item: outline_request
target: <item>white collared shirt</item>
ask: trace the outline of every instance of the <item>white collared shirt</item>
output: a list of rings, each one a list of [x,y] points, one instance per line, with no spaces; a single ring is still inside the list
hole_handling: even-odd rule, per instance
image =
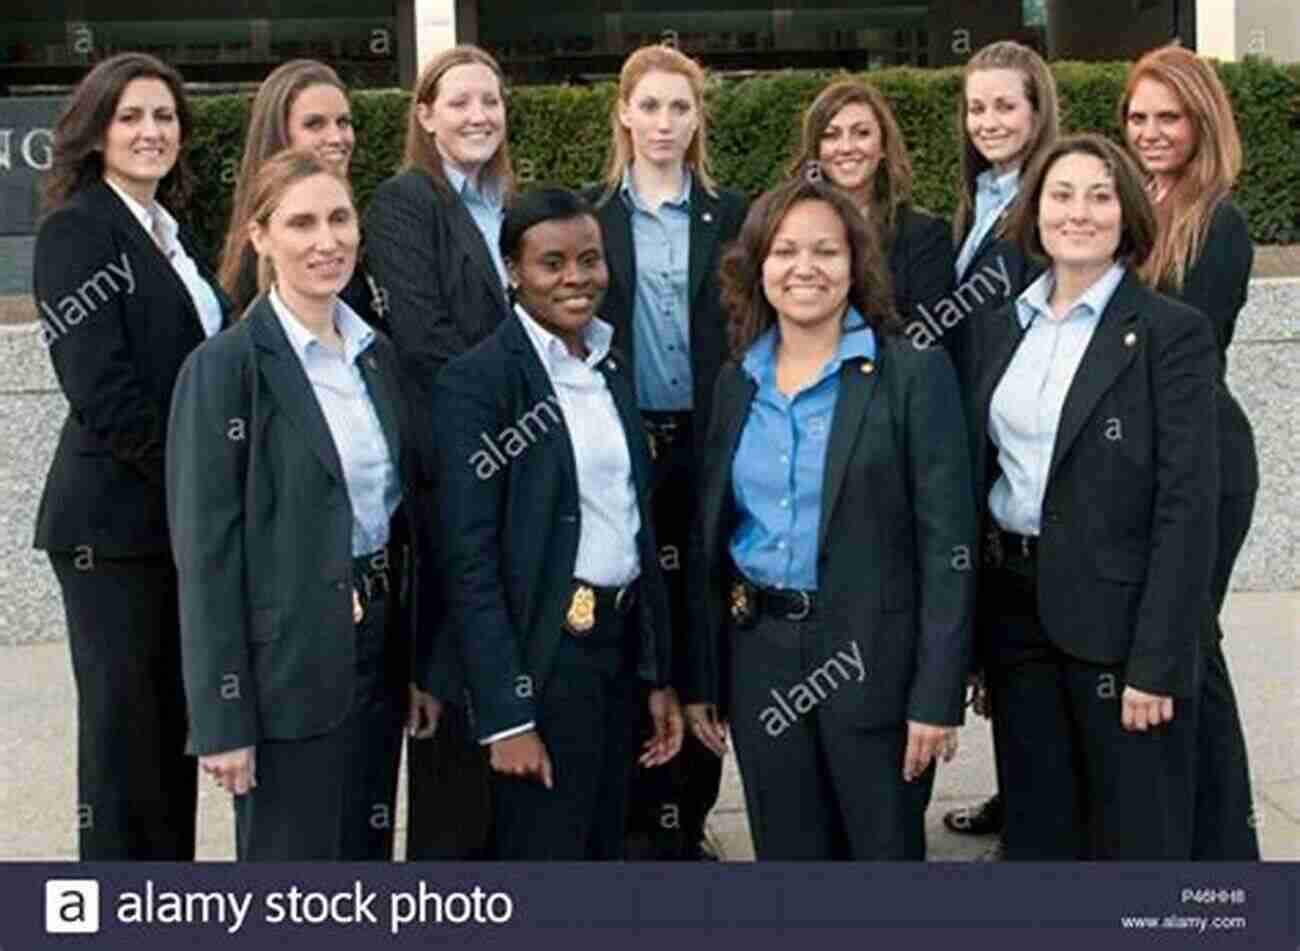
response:
[[[1002,214],[1017,196],[1020,183],[1020,169],[1016,168],[998,177],[990,167],[976,177],[975,205],[972,225],[959,251],[956,261],[955,276],[959,281],[985,238],[996,226]]]
[[[153,227],[155,214],[161,227],[164,246],[161,250],[188,291],[199,317],[205,336],[212,337],[222,328],[222,310],[217,296],[181,243],[178,238],[179,225],[160,203],[155,202],[150,210],[112,181],[105,177],[104,182],[120,197],[145,231],[152,243],[155,239]]]

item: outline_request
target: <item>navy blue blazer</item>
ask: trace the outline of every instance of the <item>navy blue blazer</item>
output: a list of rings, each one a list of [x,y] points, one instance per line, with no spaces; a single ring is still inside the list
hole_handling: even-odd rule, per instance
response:
[[[460,650],[440,650],[432,680],[439,695],[454,698],[468,685],[476,734],[480,739],[536,718],[534,702],[543,694],[560,639],[572,585],[581,525],[574,450],[548,375],[519,319],[512,315],[485,341],[446,366],[436,380],[434,418],[441,543],[448,608],[447,627]],[[624,358],[613,351],[598,367],[607,379],[628,442],[641,522],[637,538],[641,567],[638,618],[641,638],[637,675],[655,686],[667,685],[671,668],[669,607],[654,540],[650,505],[651,460]],[[503,452],[510,428],[526,443],[521,452]]]

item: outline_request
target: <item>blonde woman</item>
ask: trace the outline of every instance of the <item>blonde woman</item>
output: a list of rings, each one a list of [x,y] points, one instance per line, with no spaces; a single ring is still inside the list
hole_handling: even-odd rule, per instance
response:
[[[1212,616],[1208,621],[1201,697],[1194,860],[1243,861],[1259,859],[1245,742],[1230,677],[1221,646],[1222,633],[1218,620],[1236,557],[1249,530],[1258,484],[1256,451],[1250,423],[1225,382],[1226,358],[1238,315],[1246,300],[1254,251],[1244,215],[1229,197],[1242,165],[1241,144],[1229,99],[1212,65],[1195,54],[1175,46],[1149,51],[1131,70],[1118,113],[1129,149],[1145,170],[1159,225],[1155,247],[1141,274],[1153,287],[1202,311],[1212,322],[1220,351],[1216,395],[1219,432],[1220,492],[1215,571],[1211,582]]]
[[[746,206],[740,193],[718,188],[710,170],[704,69],[681,52],[666,46],[648,46],[634,52],[624,63],[610,114],[610,146],[603,190],[598,195],[598,213],[611,275],[603,316],[614,326],[614,342],[630,364],[637,400],[653,452],[657,490],[652,511],[678,638],[689,638],[684,582],[684,553],[694,508],[695,461],[702,446],[714,385],[725,354],[725,324],[715,275],[722,247],[739,233]],[[665,769],[639,770],[633,781],[629,814],[629,855],[671,859],[708,857],[702,844],[705,819],[718,795],[722,761],[691,738],[680,756]]]

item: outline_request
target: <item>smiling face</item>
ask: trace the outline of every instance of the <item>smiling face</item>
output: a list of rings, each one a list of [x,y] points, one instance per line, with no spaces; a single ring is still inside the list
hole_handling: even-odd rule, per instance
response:
[[[836,186],[855,194],[866,191],[885,153],[880,125],[872,109],[865,103],[850,103],[838,111],[831,119],[821,134],[818,151],[818,159],[826,175]]]
[[[343,182],[330,174],[314,174],[288,187],[264,226],[255,221],[250,226],[251,239],[259,256],[269,256],[274,266],[276,287],[292,308],[299,301],[319,302],[334,295],[346,285],[354,269],[359,238],[358,223],[349,193]]]
[[[147,206],[152,204],[158,184],[172,169],[178,158],[181,132],[174,96],[166,83],[158,78],[136,78],[125,86],[100,144],[103,160],[103,176]]]
[[[976,150],[1001,174],[1019,166],[1035,132],[1035,112],[1026,94],[1026,79],[1017,69],[979,69],[968,76],[965,83],[966,130]]]
[[[499,81],[494,71],[483,63],[469,63],[448,68],[437,81],[437,91],[432,103],[417,103],[417,119],[423,129],[433,137],[440,153],[472,178],[495,156],[505,137],[505,106]]]
[[[627,100],[619,103],[619,121],[631,136],[634,157],[638,161],[668,167],[682,163],[699,124],[698,107],[688,78],[684,74],[660,70],[649,70],[636,84]]]
[[[852,256],[847,231],[836,209],[824,200],[804,200],[796,203],[787,211],[775,233],[762,267],[763,292],[780,319],[809,327],[828,321],[838,321],[844,313],[851,284]]]
[[[1044,176],[1038,211],[1038,229],[1044,249],[1055,265],[1081,269],[1093,269],[1107,266],[1114,260],[1121,238],[1122,214],[1113,173],[1099,157],[1085,153],[1069,153],[1055,160]]]
[[[519,303],[539,323],[572,346],[599,309],[609,282],[599,224],[589,214],[574,218],[542,221],[523,232],[517,259],[506,260],[507,270]]]
[[[1182,174],[1196,150],[1197,138],[1192,120],[1171,88],[1165,84],[1150,78],[1143,78],[1136,84],[1126,112],[1125,133],[1131,149],[1149,174],[1168,180],[1176,179]]]
[[[302,90],[293,99],[287,119],[287,130],[290,147],[312,149],[325,161],[337,168],[340,174],[346,175],[355,143],[355,137],[349,103],[343,92],[335,86],[317,83]]]

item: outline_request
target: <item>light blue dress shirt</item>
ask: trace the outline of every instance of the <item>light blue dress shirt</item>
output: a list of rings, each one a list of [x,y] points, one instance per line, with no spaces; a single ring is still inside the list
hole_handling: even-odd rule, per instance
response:
[[[443,170],[453,191],[458,195],[474,221],[486,244],[503,286],[508,285],[508,278],[499,247],[500,235],[504,218],[504,210],[501,194],[495,183],[488,182],[480,175],[479,185],[487,187],[477,187],[459,169],[444,160]]]
[[[336,301],[335,324],[345,346],[341,354],[326,346],[293,316],[274,287],[268,297],[292,348],[303,367],[331,433],[341,463],[353,515],[352,556],[372,554],[388,542],[390,521],[402,497],[396,466],[390,456],[389,447],[357,361],[374,340],[375,334],[342,300]]]
[[[179,225],[166,209],[156,202],[148,209],[112,181],[104,179],[105,183],[120,197],[153,241],[155,217],[160,227],[162,244],[160,249],[186,288],[196,309],[205,336],[212,337],[222,328],[222,310],[216,293],[200,272],[196,263],[185,250],[178,237]]]
[[[1018,168],[996,177],[991,167],[977,176],[976,185],[974,220],[956,259],[955,275],[960,279],[985,237],[994,227],[1002,213],[1017,196],[1020,183],[1020,172]]]
[[[729,544],[734,565],[752,582],[771,588],[815,590],[817,586],[817,552],[826,453],[838,396],[840,365],[853,358],[875,359],[876,347],[874,333],[851,305],[843,320],[844,331],[837,353],[811,382],[788,398],[776,385],[777,328],[771,328],[750,346],[742,362],[742,369],[758,385],[732,464],[732,491],[740,519]]]
[[[692,369],[690,361],[689,294],[689,263],[692,177],[689,169],[685,172],[682,192],[674,199],[665,202],[652,214],[634,186],[630,164],[625,168],[619,196],[629,211],[636,267],[633,315],[633,331],[635,354],[635,384],[639,407],[651,411],[684,411],[693,409]]]
[[[1026,536],[1040,535],[1042,506],[1061,413],[1079,365],[1103,313],[1126,271],[1118,261],[1084,292],[1061,320],[1053,316],[1049,303],[1054,287],[1054,274],[1049,268],[1016,299],[1016,314],[1025,335],[994,392],[990,406],[989,433],[997,449],[1001,474],[989,493],[989,510],[1003,530]]]

